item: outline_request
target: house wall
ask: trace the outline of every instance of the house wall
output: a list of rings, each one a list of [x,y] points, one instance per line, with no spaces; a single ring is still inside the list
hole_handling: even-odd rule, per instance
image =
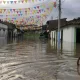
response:
[[[57,40],[57,31],[55,30],[56,31],[51,31],[50,35],[51,39],[53,39]],[[60,32],[60,40],[61,38],[61,30]]]
[[[63,41],[70,42],[75,42],[74,38],[76,37],[74,35],[75,31],[75,27],[71,26],[64,28],[63,31]]]
[[[69,51],[70,53],[75,51],[75,43],[73,42],[63,42],[63,46],[62,44],[63,48],[63,52],[64,54],[67,50],[67,54]]]
[[[56,31],[51,31],[50,33],[50,37],[51,39],[55,39],[56,41]]]
[[[51,39],[54,39],[56,37],[54,35],[55,31],[51,31],[50,35]]]
[[[8,26],[1,23],[0,24],[0,37],[7,37],[7,35],[8,29],[7,31],[8,27]]]

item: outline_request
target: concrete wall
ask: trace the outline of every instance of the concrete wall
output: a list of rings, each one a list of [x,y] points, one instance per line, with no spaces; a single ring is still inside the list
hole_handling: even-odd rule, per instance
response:
[[[51,39],[55,39],[56,41],[56,31],[51,31],[50,33],[50,37]]]
[[[8,30],[8,26],[1,23],[0,24],[0,37],[7,37]]]
[[[63,39],[62,40],[66,42],[75,42],[75,27],[74,26],[70,26],[63,29]],[[56,35],[57,37],[56,29],[55,31],[51,31],[50,34],[51,39],[54,39],[54,37],[56,41],[57,40]],[[60,32],[60,40],[61,38],[61,30]]]
[[[55,36],[55,34],[54,36],[55,31],[51,31],[50,35],[51,39],[56,37]]]
[[[63,42],[63,46],[62,44],[63,48],[63,52],[64,51],[74,52],[75,50],[75,43],[73,42]]]
[[[1,23],[0,24],[0,28],[4,28],[7,29],[8,27],[8,26]]]
[[[74,41],[74,36],[75,28],[72,26],[70,26],[63,29],[63,41],[70,42],[74,42],[75,40]]]
[[[50,35],[51,39],[53,39],[57,40],[57,36],[56,38],[57,34],[57,31],[55,30],[56,31],[51,31]],[[61,30],[60,32],[60,40],[61,38]]]

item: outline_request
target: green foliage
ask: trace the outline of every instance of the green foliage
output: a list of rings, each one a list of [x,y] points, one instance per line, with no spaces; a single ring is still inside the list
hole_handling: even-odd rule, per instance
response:
[[[34,32],[25,32],[24,34],[24,38],[39,38],[40,34],[37,32],[38,33]]]

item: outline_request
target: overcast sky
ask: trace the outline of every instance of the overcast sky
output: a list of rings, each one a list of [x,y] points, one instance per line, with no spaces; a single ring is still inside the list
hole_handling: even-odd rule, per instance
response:
[[[67,18],[67,20],[69,20],[75,18],[80,17],[80,0],[62,0],[62,18]],[[31,5],[31,3],[27,4],[28,5],[24,4],[20,4],[14,5],[13,6],[8,4],[9,5],[0,5],[0,8],[18,8],[22,7],[23,8],[32,6]],[[57,19],[58,15],[58,9],[54,8],[53,9],[53,10],[49,17],[47,18],[50,19],[51,19],[51,16],[53,16],[53,19]],[[41,3],[43,2],[37,2],[39,3],[34,3],[36,4]],[[50,0],[46,0],[44,1],[48,1]],[[52,0],[54,1],[56,0]],[[58,1],[59,0],[57,0],[57,1]],[[32,5],[33,5],[33,4],[32,3]]]
[[[62,12],[61,17],[63,18],[67,18],[67,20],[70,20],[74,18],[80,17],[80,0],[61,0],[62,2]],[[58,9],[56,9],[54,8],[52,12],[48,18],[49,19],[51,19],[51,16],[53,16],[53,19],[57,19],[58,17]],[[57,1],[58,1],[59,0],[57,0]]]
[[[62,17],[67,17],[69,19],[80,17],[80,0],[65,0],[62,4]]]

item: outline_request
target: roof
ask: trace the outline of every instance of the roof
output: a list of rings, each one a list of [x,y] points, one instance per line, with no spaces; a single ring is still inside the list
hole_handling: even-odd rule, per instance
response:
[[[76,18],[78,19],[72,19],[74,20],[67,21],[67,25],[80,25],[80,18]]]
[[[42,25],[41,28],[42,26],[42,30],[46,30],[47,29],[47,25]]]
[[[16,28],[16,25],[15,24],[4,21],[1,21],[0,19],[0,23],[8,26],[8,29],[12,29]]]
[[[69,21],[66,21],[66,18],[61,19],[61,24],[60,28],[69,27],[69,25],[80,25],[80,17],[77,18]],[[48,25],[48,28],[50,31],[58,29],[58,20],[49,20],[49,22],[48,20],[46,24]],[[72,26],[75,27],[77,26]]]
[[[48,21],[47,22],[48,28],[46,28],[50,30],[50,31],[54,30],[58,28],[58,20],[50,20]],[[66,18],[62,18],[64,19],[61,19],[61,26],[59,27],[62,27],[66,25],[67,25],[67,23]]]

